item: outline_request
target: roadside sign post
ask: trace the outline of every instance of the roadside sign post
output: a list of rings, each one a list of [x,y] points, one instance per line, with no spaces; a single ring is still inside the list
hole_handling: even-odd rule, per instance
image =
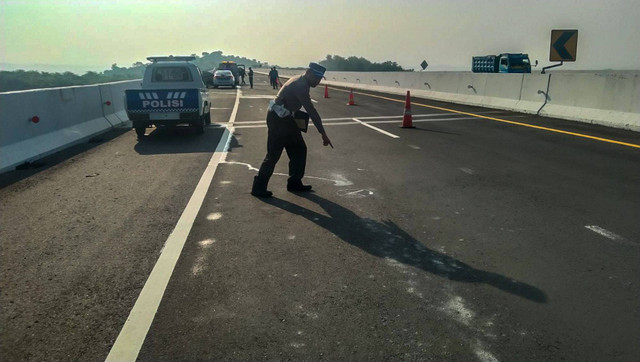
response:
[[[424,70],[428,67],[428,62],[427,64],[426,60],[422,60],[424,61],[419,65],[423,68],[421,69]]]
[[[541,74],[545,74],[545,70],[563,65],[564,61],[573,62],[576,60],[577,48],[578,30],[552,30],[551,34],[550,49],[550,54],[549,61],[560,61],[560,64],[544,67]]]

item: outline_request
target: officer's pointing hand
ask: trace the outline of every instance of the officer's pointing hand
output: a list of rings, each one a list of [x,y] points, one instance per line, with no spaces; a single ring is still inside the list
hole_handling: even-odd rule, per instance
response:
[[[330,140],[326,134],[324,132],[322,135],[323,142],[323,146],[325,146],[329,145],[333,148],[334,148]]]

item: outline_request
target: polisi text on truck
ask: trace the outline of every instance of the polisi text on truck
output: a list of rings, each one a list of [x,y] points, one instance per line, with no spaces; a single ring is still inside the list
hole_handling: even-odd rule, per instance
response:
[[[151,107],[154,108],[168,108],[183,107],[183,100],[150,100],[152,101],[144,100],[146,101],[142,101],[142,107],[145,108]]]

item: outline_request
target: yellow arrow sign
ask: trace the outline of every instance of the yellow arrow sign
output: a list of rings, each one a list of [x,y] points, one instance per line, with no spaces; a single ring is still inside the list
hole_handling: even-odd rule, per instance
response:
[[[567,61],[572,62],[576,60],[577,48],[578,30],[552,30],[551,36],[550,57],[550,61]]]

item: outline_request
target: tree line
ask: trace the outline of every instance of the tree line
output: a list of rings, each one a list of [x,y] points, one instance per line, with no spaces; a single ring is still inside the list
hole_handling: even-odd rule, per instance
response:
[[[397,71],[413,71],[413,69],[405,70],[395,62],[390,61],[386,61],[382,63],[375,63],[361,57],[351,56],[345,58],[338,55],[327,55],[325,59],[318,63],[330,71],[351,71],[374,72]]]
[[[35,71],[15,70],[17,71],[0,71],[0,92],[57,87],[63,87],[104,83],[126,80],[141,79],[143,76],[145,68],[151,62],[137,62],[128,67],[121,67],[116,64],[112,64],[111,69],[105,70],[101,72],[96,72],[90,71],[80,75],[70,72],[58,73]],[[223,55],[223,51],[215,51],[213,52],[203,52],[201,56],[194,54],[190,54],[196,58],[193,62],[203,71],[211,70],[215,68],[223,61],[234,61],[240,64],[245,64],[246,66],[259,67],[262,63],[256,60],[232,55]]]
[[[116,64],[112,64],[111,68],[102,72],[89,71],[81,76],[71,72],[57,73],[19,70],[13,71],[0,71],[0,92],[45,88],[96,84],[126,80],[141,79],[149,62],[137,62],[128,67],[120,67]],[[395,62],[388,61],[381,63],[373,63],[365,58],[352,56],[346,58],[338,55],[327,55],[325,60],[318,62],[331,71],[413,71],[404,69]],[[254,59],[230,55],[225,55],[220,50],[212,52],[204,52],[199,56],[195,54],[190,54],[196,58],[193,62],[203,71],[210,71],[214,69],[223,61],[233,61],[239,64],[243,64],[247,67],[260,67],[267,64]]]

